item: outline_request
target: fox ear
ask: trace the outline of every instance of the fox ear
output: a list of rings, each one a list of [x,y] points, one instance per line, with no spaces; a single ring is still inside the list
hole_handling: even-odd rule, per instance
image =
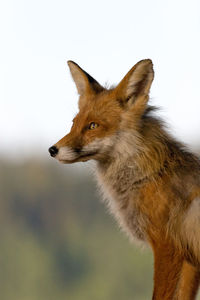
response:
[[[103,90],[104,89],[95,79],[82,69],[79,65],[72,61],[69,61],[67,62],[70,69],[71,74],[76,85],[79,95],[83,95],[87,92],[93,92],[97,93]]]
[[[123,105],[127,105],[125,104],[131,105],[138,101],[137,100],[137,99],[143,102],[144,106],[148,100],[148,96],[152,81],[153,81],[154,76],[153,65],[151,60],[150,59],[146,59],[138,62],[126,75],[118,85],[116,88],[116,91],[117,97]]]

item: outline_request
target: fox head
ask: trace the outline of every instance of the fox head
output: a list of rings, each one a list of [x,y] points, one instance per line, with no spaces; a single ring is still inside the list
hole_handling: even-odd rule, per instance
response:
[[[87,161],[91,159],[99,161],[105,161],[113,157],[113,153],[116,153],[115,149],[119,149],[124,142],[123,137],[126,136],[126,143],[131,142],[127,132],[137,131],[142,116],[147,108],[147,104],[149,96],[149,92],[154,75],[152,61],[148,59],[137,62],[115,88],[107,89],[102,86],[92,77],[73,61],[68,61],[70,71],[77,88],[79,96],[79,111],[73,120],[73,124],[70,132],[49,149],[50,155],[63,163],[70,163]],[[125,147],[123,152],[126,152]]]

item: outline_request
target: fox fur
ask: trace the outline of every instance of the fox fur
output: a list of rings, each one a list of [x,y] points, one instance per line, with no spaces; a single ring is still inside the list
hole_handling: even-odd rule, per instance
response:
[[[52,156],[62,163],[71,163],[93,159],[96,163],[96,172],[97,180],[111,213],[115,216],[123,230],[128,234],[130,238],[145,242],[151,246],[154,254],[154,283],[153,300],[167,300],[171,299],[194,300],[198,289],[200,274],[200,162],[198,158],[187,150],[184,145],[177,141],[167,132],[163,123],[155,114],[156,109],[148,104],[150,88],[154,77],[153,65],[150,58],[139,62],[131,69],[116,87],[109,89],[104,88],[93,78],[75,63],[69,60],[68,64],[79,94],[79,111],[73,121],[73,125],[70,132],[49,149]]]

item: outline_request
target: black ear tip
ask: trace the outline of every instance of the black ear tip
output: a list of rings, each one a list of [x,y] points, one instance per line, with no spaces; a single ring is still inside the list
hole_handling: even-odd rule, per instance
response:
[[[67,63],[69,67],[73,65],[79,66],[78,65],[78,64],[71,60],[68,60]]]
[[[151,64],[153,63],[151,59],[147,58],[149,59],[145,59],[145,61]]]
[[[149,73],[154,74],[154,68],[153,63],[151,59],[143,59],[145,60],[141,60],[139,63],[140,66]]]
[[[147,61],[149,65],[149,67],[150,65],[153,70],[153,63],[151,59],[147,59]]]
[[[139,61],[139,64],[142,64],[148,66],[153,66],[153,63],[151,59],[146,59]]]

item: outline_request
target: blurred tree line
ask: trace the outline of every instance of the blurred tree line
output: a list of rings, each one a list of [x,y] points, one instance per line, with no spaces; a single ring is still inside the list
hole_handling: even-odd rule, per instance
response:
[[[71,166],[61,165],[52,160],[46,161],[36,158],[19,163],[15,163],[4,160],[0,162],[0,254],[0,300],[41,300],[45,299],[52,300],[58,299],[77,300],[142,300],[151,299],[153,262],[151,253],[148,249],[144,251],[130,244],[128,240],[119,230],[112,218],[106,212],[105,205],[100,202],[96,190],[95,183],[87,170],[88,165]]]

